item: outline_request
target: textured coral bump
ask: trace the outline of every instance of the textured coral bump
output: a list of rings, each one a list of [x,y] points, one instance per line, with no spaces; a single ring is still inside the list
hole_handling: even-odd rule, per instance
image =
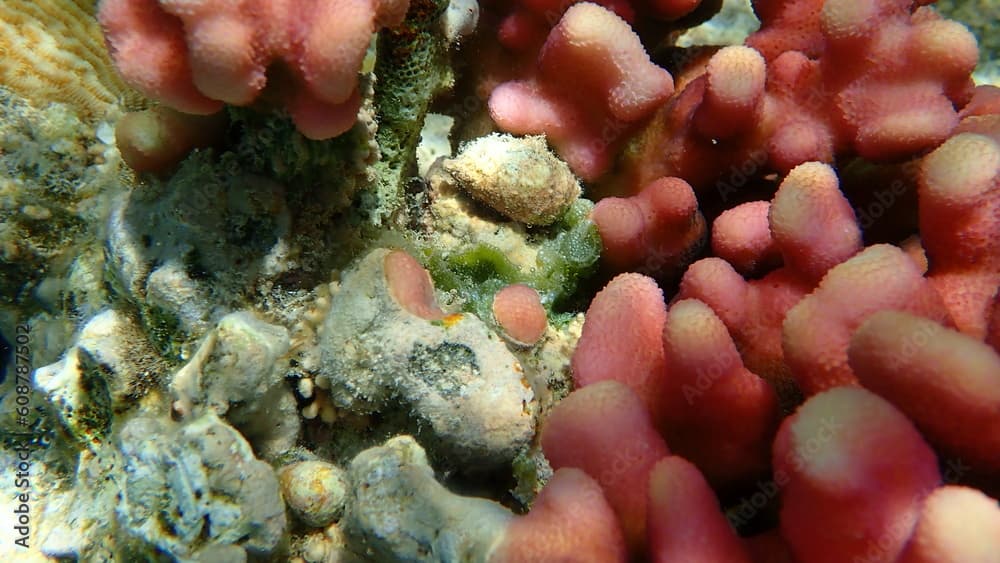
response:
[[[974,489],[957,486],[945,486],[937,489],[926,499],[920,518],[906,550],[897,563],[946,563],[993,562],[1000,559],[1000,507],[995,500]]]
[[[320,139],[340,135],[354,124],[361,101],[356,79],[373,33],[383,26],[399,25],[408,8],[408,0],[364,0],[351,2],[292,0],[281,2],[254,0],[235,2],[220,0],[103,0],[98,13],[116,67],[128,83],[146,95],[180,111],[199,114],[218,112],[223,103],[246,105],[254,102],[268,82],[268,66],[280,62],[291,73],[294,84],[280,86],[280,95],[298,129],[309,138]]]
[[[751,176],[768,169],[783,173],[807,161],[832,162],[841,155],[859,155],[870,160],[894,160],[933,148],[949,138],[959,121],[959,109],[969,101],[973,90],[970,75],[978,57],[975,37],[963,25],[943,19],[921,3],[904,0],[815,0],[789,1],[759,0],[752,3],[763,27],[748,38],[746,46],[729,46],[715,53],[706,65],[684,68],[676,78],[681,88],[648,123],[624,157],[622,169],[629,175],[615,187],[632,194],[656,176],[681,176],[700,192],[734,169],[750,166]]]
[[[923,499],[940,483],[936,457],[909,420],[886,401],[866,390],[853,387],[839,387],[814,396],[782,424],[774,444],[773,455],[775,481],[782,487],[781,530],[797,560],[812,563],[842,563],[846,561],[894,561],[903,548],[917,520]]]
[[[861,250],[861,233],[849,203],[840,190],[835,173],[829,165],[812,162],[797,166],[783,180],[772,202],[751,202],[735,207],[719,217],[713,225],[713,247],[721,257],[734,260],[734,264],[715,257],[700,260],[689,267],[682,279],[679,298],[696,298],[711,307],[730,331],[749,369],[767,379],[775,386],[787,407],[797,393],[785,363],[782,342],[782,325],[787,312],[815,287],[830,268]],[[783,261],[784,265],[760,279],[745,280],[741,275],[776,260]]]
[[[433,283],[428,272],[421,265],[417,260],[404,251],[396,250],[386,255],[384,263],[386,282],[393,297],[398,304],[412,314],[427,320],[439,320],[444,317],[444,313],[438,305],[434,293]]]
[[[489,559],[490,563],[540,563],[558,561],[572,561],[580,563],[623,563],[628,559],[625,541],[615,515],[605,498],[599,485],[583,471],[573,468],[564,468],[556,471],[535,500],[529,514],[514,519],[507,529],[503,540]]]
[[[650,472],[654,464],[668,455],[669,451],[654,427],[639,397],[627,386],[616,381],[601,381],[575,391],[557,405],[546,420],[541,435],[542,448],[553,468],[574,467],[581,469],[598,482],[618,518],[631,552],[635,554],[643,553],[646,540],[647,486]]]
[[[1000,472],[1000,355],[988,345],[928,319],[897,311],[883,311],[870,316],[853,334],[848,352],[849,363],[861,384],[888,400],[909,417],[932,443],[947,453],[958,456],[972,467],[987,472]]]
[[[599,231],[604,248],[603,260],[613,271],[634,271],[658,277],[676,277],[701,248],[706,234],[705,219],[699,211],[695,193],[688,183],[678,178],[661,178],[647,185],[638,195],[626,198],[609,197],[601,200],[595,207],[592,218]]]
[[[669,309],[663,333],[666,370],[667,403],[661,416],[663,434],[672,451],[696,464],[711,484],[722,491],[734,484],[767,474],[769,464],[770,445],[778,424],[778,404],[774,390],[768,383],[746,369],[738,352],[724,324],[707,305],[694,299],[675,302]]]
[[[642,399],[650,413],[655,416],[662,411],[665,387],[662,336],[666,318],[666,311],[662,291],[650,277],[628,272],[618,276],[596,295],[588,309],[580,340],[571,361],[575,387],[580,388],[601,381],[612,379],[628,385]]]
[[[921,240],[930,262],[927,278],[942,297],[958,328],[977,339],[982,339],[986,334],[990,308],[1000,285],[1000,143],[1000,125],[995,122],[987,131],[993,136],[964,132],[953,137],[923,159],[920,172],[919,199]]]
[[[523,284],[512,284],[500,290],[494,297],[492,308],[495,320],[509,338],[517,343],[525,345],[534,345],[544,334],[547,327],[547,315],[537,291],[530,287]]]
[[[735,563],[750,563],[751,559],[727,520],[717,507],[717,499],[703,476],[693,464],[678,456],[669,456],[656,464],[651,471],[649,484],[648,529],[650,560],[655,563],[692,562]]]
[[[851,335],[869,315],[879,311],[892,309],[911,312],[950,325],[951,321],[939,295],[922,275],[916,264],[899,248],[891,245],[874,245],[829,271],[815,291],[789,310],[783,324],[783,348],[786,360],[803,392],[808,395],[840,385],[853,385],[858,383],[848,363],[847,352]]]
[[[623,19],[602,7],[588,3],[572,5],[548,36],[539,56],[536,73],[527,80],[507,82],[496,88],[490,96],[489,108],[494,120],[503,130],[516,134],[545,134],[550,142],[578,175],[587,180],[595,179],[606,171],[624,136],[654,111],[674,90],[670,73],[651,62],[638,37]]]

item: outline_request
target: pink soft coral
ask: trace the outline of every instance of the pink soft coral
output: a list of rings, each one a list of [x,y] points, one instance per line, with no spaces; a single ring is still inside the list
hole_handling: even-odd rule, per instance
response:
[[[356,79],[373,32],[382,27],[399,25],[409,6],[408,0],[319,1],[291,0],[279,2],[268,0],[247,0],[236,2],[213,0],[103,0],[98,13],[115,65],[127,82],[146,95],[182,112],[206,114],[218,111],[224,103],[248,105],[258,98],[268,81],[268,67],[280,61],[292,77],[291,83],[281,85],[280,95],[298,129],[308,137],[317,139],[338,136],[354,124],[361,102]]]

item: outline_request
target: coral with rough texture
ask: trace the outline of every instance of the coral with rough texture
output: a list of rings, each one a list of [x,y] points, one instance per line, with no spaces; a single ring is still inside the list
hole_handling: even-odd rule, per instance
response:
[[[660,290],[651,278],[630,272],[614,278],[592,301],[572,362],[574,381],[578,390],[609,380],[625,384],[641,398],[656,427],[674,452],[694,462],[714,486],[725,488],[765,473],[768,466],[769,445],[777,425],[777,399],[770,385],[746,369],[737,349],[724,324],[708,306],[697,300],[676,301],[667,311]]]
[[[582,388],[600,381],[613,380],[626,384],[640,397],[651,415],[657,417],[662,414],[665,395],[665,371],[662,337],[666,314],[662,291],[653,280],[640,274],[626,273],[616,277],[594,297],[587,311],[581,336],[572,357],[572,368],[575,387]]]
[[[848,352],[849,365],[861,384],[886,399],[908,416],[933,444],[980,470],[1000,471],[1000,355],[988,345],[928,319],[897,311],[883,311],[870,316],[853,334]]]
[[[499,291],[494,297],[492,310],[495,320],[507,336],[515,342],[524,345],[533,345],[543,336],[548,325],[546,311],[542,305],[537,291],[524,284],[513,284]]]
[[[784,358],[803,392],[808,396],[836,386],[857,384],[857,380],[848,363],[847,353],[851,335],[869,315],[882,310],[907,311],[951,326],[950,317],[938,294],[907,255],[897,247],[889,245],[874,245],[830,270],[814,291],[789,310],[782,326]]]
[[[631,554],[645,553],[647,498],[647,485],[652,467],[669,452],[638,396],[627,386],[616,381],[602,381],[578,389],[565,398],[551,411],[542,428],[541,439],[543,451],[554,469],[573,467],[581,469],[600,484],[623,529]]]
[[[747,563],[751,561],[745,548],[719,509],[714,492],[695,466],[681,457],[670,456],[658,462],[651,470],[649,482],[648,531],[650,558],[653,563],[689,562]]]
[[[864,558],[869,561],[892,562],[901,552],[918,518],[923,500],[941,482],[936,457],[909,420],[889,403],[868,391],[859,388],[841,387],[815,395],[784,421],[775,440],[773,458],[776,481],[781,488],[780,527],[797,560],[813,563],[840,563]]]
[[[921,160],[919,198],[921,242],[927,254],[929,266],[926,278],[941,295],[958,329],[980,340],[986,336],[990,308],[1000,286],[1000,123],[996,123],[979,133],[957,134]]]
[[[89,0],[8,0],[0,4],[0,50],[4,55],[0,61],[0,82],[41,109],[50,102],[65,103],[78,111],[83,118],[100,119],[118,111],[116,104],[139,97],[119,79],[104,48],[99,26],[92,16],[93,2]]]
[[[1000,558],[1000,509],[996,500],[974,489],[957,486],[945,486],[937,489],[926,498],[919,520],[907,546],[899,559],[899,563],[941,563],[992,562]]]
[[[774,389],[765,381],[745,368],[742,360],[724,324],[706,304],[696,300],[682,300],[674,303],[668,311],[663,333],[663,345],[666,368],[666,403],[661,418],[664,439],[673,452],[693,462],[715,488],[722,490],[766,473],[769,465],[770,445],[778,424],[778,402]]]
[[[752,215],[755,227],[744,232],[730,232],[728,237],[721,235],[718,243],[724,256],[745,252],[738,262],[745,268],[771,260],[777,252],[785,265],[758,279],[744,279],[734,266],[719,258],[705,258],[691,265],[682,277],[678,299],[695,298],[709,305],[729,329],[748,369],[772,382],[787,407],[797,394],[784,358],[781,332],[786,313],[812,290],[830,267],[847,259],[861,249],[861,234],[849,203],[840,191],[836,175],[830,166],[819,163],[806,163],[795,168],[784,178],[770,204],[751,202],[736,207],[731,212]],[[731,215],[718,218],[720,233],[726,233]],[[767,233],[761,233],[765,211],[768,229]]]
[[[971,99],[970,74],[978,59],[975,38],[960,24],[939,18],[934,12],[908,0],[830,0],[826,2],[755,2],[755,8],[764,25],[746,41],[749,46],[728,47],[715,54],[706,65],[696,65],[678,77],[678,84],[686,84],[643,130],[626,156],[625,175],[612,180],[619,190],[633,193],[655,177],[678,175],[700,191],[721,180],[728,171],[748,168],[758,176],[766,168],[783,173],[806,161],[832,162],[838,155],[859,155],[867,159],[892,160],[929,149],[946,140],[958,123],[958,109]]]
[[[713,221],[711,231],[711,248],[714,255],[726,261],[740,274],[746,276],[781,264],[782,259],[780,251],[770,230],[769,216],[771,202],[763,201],[754,201],[731,208],[723,212]]]
[[[650,115],[673,91],[673,80],[669,73],[651,62],[637,36],[625,21],[613,13],[595,4],[583,3],[571,6],[552,30],[541,50],[534,73],[526,79],[507,82],[494,89],[489,100],[490,113],[501,129],[516,134],[543,134],[578,176],[586,180],[596,179],[608,169],[626,134]]]
[[[607,197],[595,205],[592,217],[601,236],[604,247],[603,262],[616,272],[633,271],[657,277],[675,277],[703,247],[706,230],[705,219],[699,211],[696,196],[689,184],[678,178],[661,178],[650,183],[637,195],[626,198]]]
[[[126,81],[142,93],[180,111],[199,114],[215,113],[223,104],[248,105],[258,98],[268,83],[268,66],[280,61],[289,74],[276,88],[298,129],[308,137],[316,139],[335,137],[354,125],[362,102],[356,79],[374,31],[399,24],[405,16],[409,1],[305,2],[299,1],[276,3],[264,0],[235,3],[206,0],[188,2],[177,0],[103,0],[98,13],[115,65]]]
[[[512,521],[504,534],[504,538],[489,559],[489,563],[542,563],[554,561],[572,561],[582,563],[611,563],[627,561],[627,552],[624,538],[615,515],[595,480],[579,469],[564,468],[556,471],[536,498],[529,513]]]

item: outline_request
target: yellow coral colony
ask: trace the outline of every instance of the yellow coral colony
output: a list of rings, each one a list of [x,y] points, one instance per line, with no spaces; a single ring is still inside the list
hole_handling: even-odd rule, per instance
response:
[[[63,103],[75,108],[81,118],[105,116],[120,101],[137,99],[137,95],[121,82],[115,73],[105,49],[100,27],[95,18],[95,0],[1,0],[0,5],[0,84],[40,108],[52,102]]]

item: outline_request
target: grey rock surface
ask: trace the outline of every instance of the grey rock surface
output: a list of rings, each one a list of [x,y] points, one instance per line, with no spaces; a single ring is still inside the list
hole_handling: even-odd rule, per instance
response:
[[[384,265],[390,250],[378,249],[369,253],[342,281],[318,334],[321,357],[319,384],[330,389],[331,399],[337,407],[360,413],[372,413],[400,403],[407,405],[414,417],[430,427],[438,443],[433,447],[461,462],[474,462],[488,466],[508,462],[529,443],[535,428],[535,400],[517,359],[485,324],[472,314],[454,314],[440,321],[426,320],[406,310],[394,298],[387,283]]]
[[[492,550],[501,539],[513,515],[499,504],[492,501],[453,494],[436,481],[424,451],[411,436],[400,436],[389,440],[382,446],[367,450],[355,457],[350,466],[349,475],[352,486],[351,502],[345,519],[349,532],[361,536],[379,561],[485,561]]]
[[[255,555],[265,555],[274,551],[282,541],[286,526],[285,507],[280,494],[277,478],[270,465],[255,458],[249,444],[239,433],[209,412],[186,424],[177,427],[159,419],[140,417],[131,419],[121,431],[120,448],[125,462],[121,504],[117,508],[118,521],[128,532],[180,560],[194,560],[199,551],[206,548],[233,550],[233,545]]]

